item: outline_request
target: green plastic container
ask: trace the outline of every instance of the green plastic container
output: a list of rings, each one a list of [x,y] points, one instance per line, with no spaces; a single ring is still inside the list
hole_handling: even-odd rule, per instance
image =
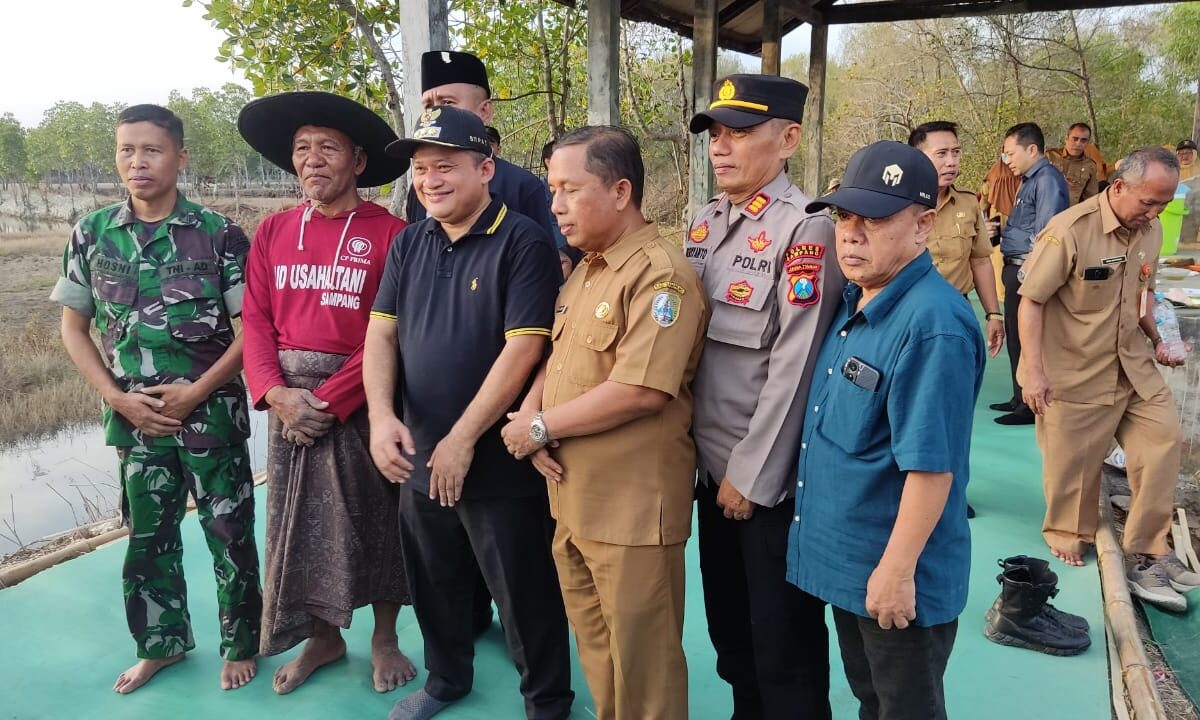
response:
[[[1186,196],[1188,189],[1187,185],[1180,184],[1174,198],[1164,209],[1159,217],[1163,232],[1163,238],[1159,256],[1173,255],[1177,252],[1183,220],[1188,211],[1186,204]]]

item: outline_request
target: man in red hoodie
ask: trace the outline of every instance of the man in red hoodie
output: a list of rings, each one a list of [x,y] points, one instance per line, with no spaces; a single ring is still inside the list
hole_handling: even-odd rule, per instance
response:
[[[397,135],[371,110],[347,98],[320,92],[295,92],[254,100],[241,111],[238,123],[242,137],[268,160],[299,177],[306,200],[295,208],[266,217],[257,228],[247,266],[244,366],[254,407],[270,410],[265,584],[260,653],[273,656],[308,640],[298,658],[280,667],[273,680],[276,692],[286,694],[304,682],[314,670],[346,654],[340,628],[348,628],[354,610],[371,603],[375,621],[371,652],[375,690],[386,693],[416,676],[414,666],[398,649],[395,623],[401,605],[410,602],[400,547],[395,489],[377,473],[371,461],[362,372],[362,354],[366,328],[391,242],[407,225],[379,205],[362,200],[357,188],[385,185],[406,171],[408,163],[388,158],[383,150]]]

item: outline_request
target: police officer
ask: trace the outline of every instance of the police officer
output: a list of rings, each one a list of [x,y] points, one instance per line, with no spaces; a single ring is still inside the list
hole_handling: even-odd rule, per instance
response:
[[[478,57],[469,53],[452,51],[430,51],[422,54],[421,71],[422,102],[425,109],[437,106],[454,106],[477,115],[486,126],[491,124],[494,110],[486,67]],[[495,173],[488,189],[511,209],[527,216],[544,229],[550,238],[554,236],[555,223],[550,213],[548,195],[542,182],[530,172],[498,157],[494,157]],[[414,189],[410,187],[406,205],[406,219],[412,224],[427,217],[426,209],[420,204]]]
[[[1075,205],[1097,194],[1099,190],[1099,182],[1103,178],[1095,160],[1087,156],[1086,151],[1091,141],[1092,130],[1086,123],[1079,122],[1071,125],[1067,132],[1063,148],[1055,148],[1046,150],[1046,158],[1065,176],[1070,192],[1070,205]]]
[[[1198,149],[1196,142],[1189,138],[1185,138],[1177,144],[1175,153],[1180,165],[1180,181],[1185,181],[1190,179],[1197,174],[1197,168],[1200,167],[1196,162]]]
[[[686,256],[701,277],[713,310],[696,379],[693,433],[696,441],[699,472],[697,493],[702,576],[710,637],[718,656],[717,673],[732,686],[735,718],[828,717],[828,656],[823,603],[785,582],[785,554],[803,405],[812,373],[812,361],[840,296],[844,279],[834,256],[833,225],[828,215],[805,212],[809,200],[787,177],[785,165],[800,143],[806,86],[777,76],[738,74],[716,81],[712,105],[691,119],[690,131],[710,134],[709,156],[721,194],[697,214],[684,241]]]
[[[1162,231],[1156,217],[1173,197],[1178,181],[1178,162],[1168,149],[1150,147],[1136,150],[1122,161],[1112,183],[1103,193],[1055,217],[1040,235],[1022,272],[1020,323],[1022,354],[1018,372],[1027,403],[1037,415],[1037,439],[1043,454],[1043,480],[1047,506],[1042,535],[1054,555],[1070,565],[1082,565],[1084,553],[1094,542],[1102,460],[1114,435],[1125,450],[1133,497],[1123,539],[1130,590],[1145,600],[1182,613],[1188,605],[1180,592],[1200,586],[1200,575],[1189,571],[1169,551],[1167,541],[1180,462],[1179,413],[1154,361],[1170,367],[1183,364],[1162,341],[1153,318],[1153,290]]]

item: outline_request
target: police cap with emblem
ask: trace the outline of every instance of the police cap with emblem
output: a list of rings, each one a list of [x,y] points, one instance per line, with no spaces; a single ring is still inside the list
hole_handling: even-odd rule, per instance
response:
[[[443,85],[458,83],[472,84],[483,88],[490,98],[491,92],[486,68],[478,57],[470,53],[453,51],[430,51],[423,53],[421,61],[421,87],[422,93]]]
[[[435,106],[425,110],[420,117],[411,138],[399,139],[387,146],[386,151],[388,155],[408,163],[418,147],[423,144],[478,152],[486,157],[492,157],[492,150],[483,121],[473,113],[451,106]]]
[[[757,74],[734,74],[717,80],[713,89],[714,98],[707,110],[694,114],[688,126],[692,133],[704,132],[715,122],[733,128],[745,128],[760,124],[772,118],[788,119],[802,124],[808,87],[794,80],[778,76]]]
[[[1176,147],[1176,151],[1179,151],[1187,149],[1196,150],[1198,149],[1196,142],[1190,139],[1184,139],[1179,142]]]
[[[272,163],[288,173],[296,174],[292,156],[293,139],[297,129],[306,125],[335,129],[347,135],[355,145],[362,148],[366,156],[366,167],[357,179],[357,187],[372,187],[387,184],[407,171],[408,162],[386,156],[384,149],[398,137],[389,124],[368,108],[348,98],[324,92],[306,91],[284,93],[253,100],[240,111],[237,124],[240,134],[251,147]]]
[[[888,217],[914,203],[935,209],[938,190],[938,178],[936,170],[926,155],[918,149],[897,141],[878,141],[857,151],[850,160],[840,186],[807,205],[806,211],[810,213],[832,206],[866,218],[878,219]]]

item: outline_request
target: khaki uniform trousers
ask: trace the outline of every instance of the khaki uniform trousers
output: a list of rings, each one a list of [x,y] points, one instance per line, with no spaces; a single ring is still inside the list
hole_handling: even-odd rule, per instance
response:
[[[664,546],[626,546],[591,541],[575,535],[560,521],[555,532],[553,551],[568,619],[574,631],[583,671],[594,701],[597,720],[682,720],[688,717],[687,668],[682,646],[685,580],[684,543]]]
[[[1165,387],[1146,401],[1136,394],[1123,372],[1119,372],[1115,402],[1112,406],[1075,403],[1056,399],[1036,421],[1036,436],[1043,455],[1043,483],[1047,507],[1042,535],[1051,548],[1080,554],[1094,541],[1098,521],[1101,466],[1114,436],[1124,449],[1131,496],[1123,543],[1125,552],[1161,555],[1170,552],[1167,543],[1180,464],[1180,435],[1177,410],[1170,391]]]

